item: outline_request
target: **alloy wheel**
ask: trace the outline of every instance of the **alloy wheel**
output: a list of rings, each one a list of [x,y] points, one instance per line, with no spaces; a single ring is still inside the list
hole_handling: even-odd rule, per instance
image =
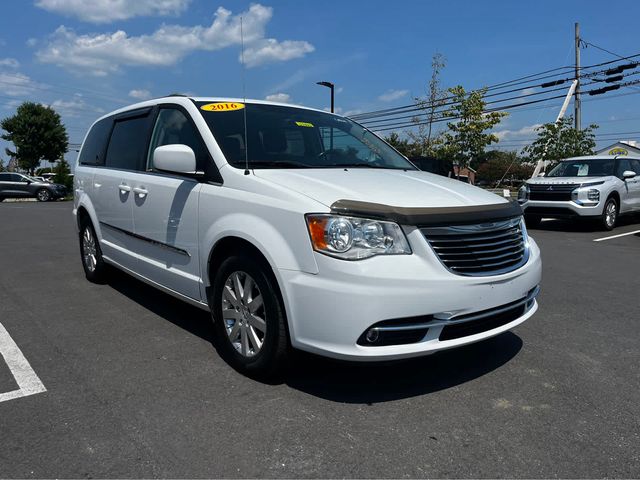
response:
[[[88,271],[93,272],[95,271],[97,263],[97,253],[96,242],[93,233],[89,227],[85,227],[82,237],[82,244],[83,260],[86,267]]]
[[[44,202],[48,201],[50,197],[50,196],[49,192],[45,189],[43,189],[39,191],[37,195],[39,201]]]
[[[614,201],[610,201],[606,206],[605,217],[605,219],[607,226],[612,227],[614,226],[617,214],[617,210],[616,205]]]
[[[237,352],[246,357],[252,357],[259,353],[264,342],[267,328],[263,298],[259,288],[254,279],[244,271],[235,271],[229,275],[224,284],[222,296],[222,318],[229,340]]]

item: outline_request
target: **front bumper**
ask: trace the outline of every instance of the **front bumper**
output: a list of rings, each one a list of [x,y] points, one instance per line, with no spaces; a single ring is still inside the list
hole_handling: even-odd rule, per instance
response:
[[[520,204],[525,214],[538,215],[547,218],[567,218],[579,216],[582,217],[593,217],[602,215],[603,207],[604,202],[600,201],[597,205],[580,205],[572,201],[552,201],[528,200],[527,202]]]
[[[521,300],[534,292],[541,279],[541,265],[539,247],[530,239],[530,255],[526,264],[514,271],[496,276],[472,277],[457,275],[447,271],[420,236],[420,232],[416,230],[407,235],[415,253],[411,255],[381,256],[355,262],[348,262],[316,254],[320,274],[314,275],[292,270],[279,270],[289,322],[292,345],[297,348],[327,356],[349,360],[368,361],[404,358],[423,355],[485,339],[515,327],[532,316],[538,308],[533,298],[521,315],[499,326],[458,338],[439,340],[444,324],[430,329],[426,336],[417,342],[397,345],[365,346],[357,343],[363,333],[377,323],[393,319],[430,316],[453,319],[503,306]]]

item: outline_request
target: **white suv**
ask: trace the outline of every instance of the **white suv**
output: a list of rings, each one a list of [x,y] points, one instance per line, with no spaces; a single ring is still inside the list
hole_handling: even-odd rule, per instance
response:
[[[604,229],[609,230],[614,229],[619,215],[640,212],[640,159],[633,157],[585,156],[570,158],[562,161],[545,176],[528,180],[519,191],[518,199],[524,210],[527,223],[531,228],[537,226],[543,217],[556,218],[584,217],[598,220]]]
[[[75,207],[83,266],[88,280],[101,281],[108,263],[166,292],[212,313],[219,352],[237,369],[254,375],[273,372],[291,347],[341,359],[362,360],[395,359],[421,355],[478,341],[511,329],[534,315],[541,272],[539,248],[526,232],[520,205],[461,182],[419,171],[409,161],[374,134],[346,118],[316,110],[267,102],[174,96],[140,103],[105,116],[92,126],[83,144],[75,172]]]

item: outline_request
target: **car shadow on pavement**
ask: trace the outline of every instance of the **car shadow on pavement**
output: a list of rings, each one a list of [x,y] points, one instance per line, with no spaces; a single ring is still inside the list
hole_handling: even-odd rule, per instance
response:
[[[500,335],[484,341],[466,346],[412,359],[381,363],[366,363],[342,362],[300,352],[296,353],[296,361],[292,362],[284,376],[284,382],[291,387],[309,394],[336,402],[370,404],[384,402],[428,394],[456,386],[485,375],[503,366],[518,354],[522,347],[523,343],[519,336],[511,332],[506,332]]]
[[[285,384],[294,389],[335,402],[371,404],[418,396],[449,388],[473,380],[501,367],[517,355],[523,344],[521,338],[511,332],[505,332],[499,336],[474,344],[422,357],[391,362],[348,362],[335,360],[299,351],[293,351],[281,375],[270,380],[266,384]],[[123,272],[114,269],[110,272],[107,284],[123,295],[162,318],[215,346],[213,325],[208,313],[163,293]]]
[[[166,294],[127,274],[112,268],[108,277],[107,284],[117,291],[160,317],[209,342],[213,342],[213,325],[210,319],[209,313]]]

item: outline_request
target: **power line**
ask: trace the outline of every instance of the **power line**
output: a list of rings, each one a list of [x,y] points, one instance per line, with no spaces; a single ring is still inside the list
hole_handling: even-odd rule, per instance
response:
[[[360,121],[367,119],[392,115],[430,108],[432,104],[425,102],[418,105],[413,104],[361,113],[350,117],[355,120]],[[541,77],[542,74],[553,71],[566,70],[574,67],[560,67],[524,77],[486,87],[486,91],[492,91],[498,89],[502,89],[516,85],[520,83],[530,84],[533,80],[525,82],[516,82],[522,78],[530,78],[537,77],[536,81],[548,78],[558,77],[559,74],[550,75]],[[581,68],[581,72],[591,69],[634,58],[640,57],[640,53],[632,55],[618,58],[618,59],[586,66]],[[595,72],[586,72],[579,77],[581,78],[590,78],[599,74],[605,73],[605,69]],[[517,91],[521,89],[541,87],[547,84],[528,85],[511,91]],[[556,80],[557,85],[574,79],[574,76]],[[452,96],[448,96],[438,100],[436,107],[442,102],[456,98]],[[479,89],[466,92],[471,93],[482,91],[484,89]],[[500,95],[500,93],[496,93],[491,96]],[[555,82],[546,82],[550,84]],[[501,92],[504,94],[510,92]]]

